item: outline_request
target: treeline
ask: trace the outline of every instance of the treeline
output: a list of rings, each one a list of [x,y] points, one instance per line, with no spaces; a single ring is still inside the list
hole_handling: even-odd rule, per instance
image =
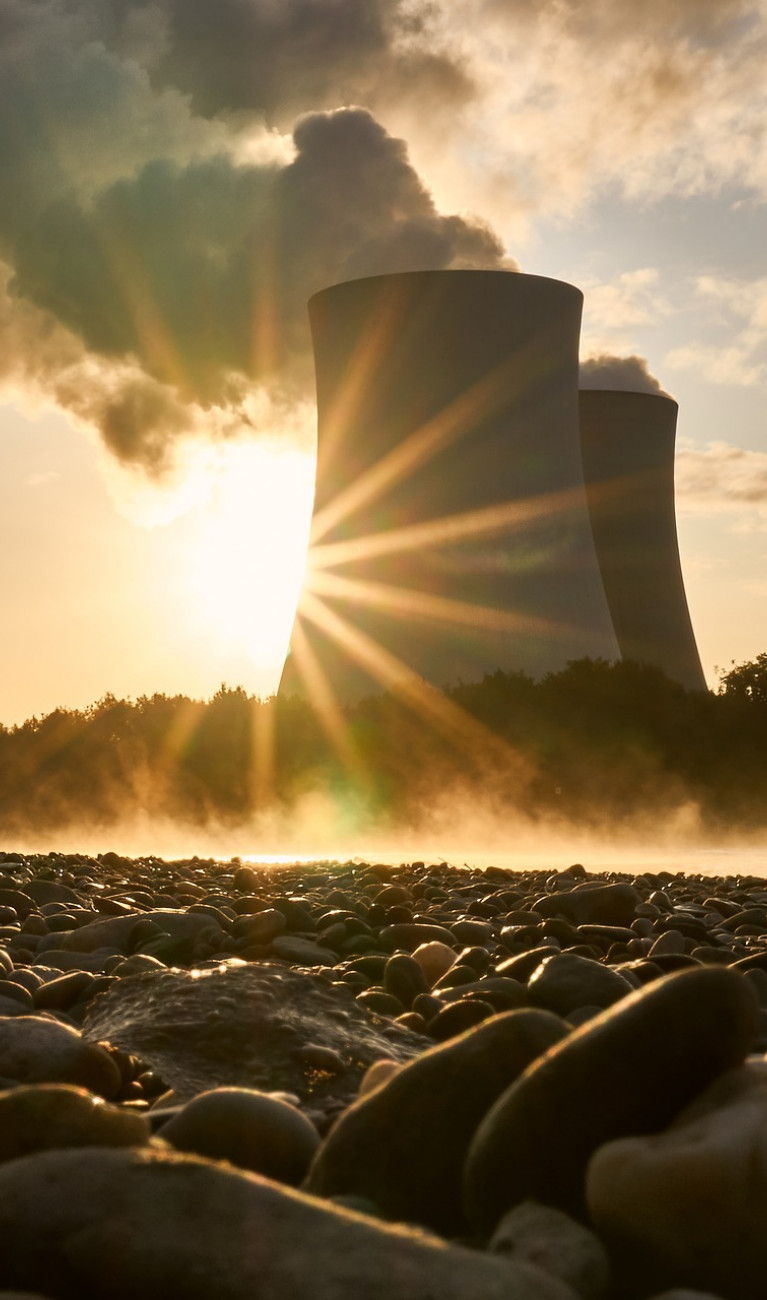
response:
[[[158,694],[129,701],[107,696],[83,711],[62,709],[0,731],[0,823],[4,836],[86,825],[110,827],[134,815],[169,818],[188,824],[237,824],[268,810],[292,808],[302,796],[319,790],[358,812],[413,823],[436,802],[445,805],[460,794],[498,812],[515,810],[542,819],[554,816],[594,825],[611,825],[647,814],[663,817],[689,804],[711,825],[757,828],[767,824],[767,653],[724,674],[718,692],[688,692],[652,667],[581,660],[536,682],[523,674],[500,673],[432,695],[421,712],[387,694],[369,697],[330,723],[298,696],[260,701],[239,688],[222,687],[208,703]]]

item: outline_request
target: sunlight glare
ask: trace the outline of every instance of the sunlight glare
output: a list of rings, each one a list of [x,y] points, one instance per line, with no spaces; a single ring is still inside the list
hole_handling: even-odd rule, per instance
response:
[[[305,566],[313,490],[314,465],[312,457],[298,449],[260,441],[227,443],[222,446],[211,501],[200,517],[190,557],[190,592],[207,637],[247,653],[256,674],[278,672],[286,651]]]

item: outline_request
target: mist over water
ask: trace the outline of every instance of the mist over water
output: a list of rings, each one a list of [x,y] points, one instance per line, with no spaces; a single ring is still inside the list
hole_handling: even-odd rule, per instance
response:
[[[111,827],[71,826],[57,833],[31,831],[13,837],[1,847],[28,853],[74,853],[91,856],[110,850],[130,858],[155,857],[176,860],[212,858],[224,862],[236,858],[259,865],[323,862],[444,863],[454,867],[563,870],[579,861],[589,872],[682,872],[692,876],[767,876],[767,830],[706,832],[694,807],[681,808],[676,815],[656,824],[637,818],[620,827],[606,825],[601,829],[559,819],[533,821],[511,809],[506,817],[495,809],[482,809],[476,802],[424,809],[418,823],[398,825],[386,818],[354,818],[350,810],[326,796],[312,795],[300,800],[293,808],[252,818],[239,825],[188,825],[168,819],[132,817]]]

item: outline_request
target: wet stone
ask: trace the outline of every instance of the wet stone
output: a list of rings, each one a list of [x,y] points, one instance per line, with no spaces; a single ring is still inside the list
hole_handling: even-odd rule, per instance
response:
[[[371,1014],[347,996],[342,997],[319,977],[265,961],[256,964],[218,965],[203,972],[168,971],[140,975],[116,982],[103,996],[90,1003],[83,1027],[88,1038],[106,1039],[139,1057],[163,1078],[181,1101],[211,1088],[231,1085],[292,1092],[302,1099],[352,1101],[366,1067],[385,1055],[403,1062],[422,1050],[430,1041]],[[344,1073],[320,1070],[301,1059],[301,1049],[311,1044],[330,1049],[344,1061]]]

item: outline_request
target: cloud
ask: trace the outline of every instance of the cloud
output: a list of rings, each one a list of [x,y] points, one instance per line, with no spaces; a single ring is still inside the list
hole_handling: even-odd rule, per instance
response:
[[[673,367],[698,371],[707,381],[724,385],[748,387],[764,384],[767,379],[767,278],[748,281],[724,277],[702,276],[695,283],[696,308],[699,317],[703,314],[707,322],[726,330],[730,341],[724,346],[711,344],[700,338],[670,352],[666,360]]]
[[[767,194],[767,86],[763,73],[767,49],[767,11],[761,0],[694,0],[676,5],[657,0],[638,6],[630,0],[486,0],[479,14],[470,0],[454,0],[454,22],[464,21],[462,48],[469,72],[480,91],[464,110],[451,144],[465,153],[468,136],[479,163],[473,178],[477,194],[488,195],[488,212],[498,221],[501,183],[528,217],[547,210],[566,218],[607,188],[634,200],[718,192],[727,183],[746,186],[763,197]]]
[[[646,360],[639,355],[621,356],[602,354],[585,359],[580,366],[579,385],[581,389],[601,389],[666,395],[658,379],[651,374]]]
[[[15,239],[13,290],[22,298],[49,312],[101,359],[138,362],[145,374],[176,391],[183,400],[238,406],[247,381],[271,382],[303,359],[308,348],[306,299],[328,283],[389,270],[503,265],[503,248],[491,231],[477,221],[440,215],[408,161],[404,143],[389,136],[365,109],[302,117],[294,132],[295,158],[286,166],[236,166],[224,154],[180,167],[166,160],[151,161],[134,177],[107,187],[87,208],[72,198],[52,204]],[[164,399],[162,421],[168,429],[172,420]]]
[[[767,527],[767,453],[737,447],[722,441],[710,442],[703,450],[688,440],[680,440],[676,458],[676,496],[678,508],[683,512],[700,514],[727,513],[738,515],[746,526],[749,521],[761,529]]]
[[[640,363],[634,375],[629,375],[628,380],[639,384],[642,391],[660,391],[648,386],[648,376],[640,369],[648,364],[636,356],[641,344],[639,335],[647,326],[652,327],[671,316],[675,309],[662,289],[662,280],[657,268],[641,267],[624,272],[610,281],[602,281],[586,276],[581,283],[584,293],[584,313],[581,345],[582,363],[592,369],[596,358],[636,358]]]
[[[714,190],[731,179],[767,195],[767,13],[762,2],[709,0],[649,0],[638,9],[626,0],[256,0],[0,0],[0,186],[8,199],[0,210],[0,260],[9,269],[0,314],[14,332],[1,381],[36,401],[54,401],[99,431],[120,460],[160,470],[178,439],[258,429],[259,413],[303,400],[310,384],[305,301],[315,289],[347,277],[409,269],[512,266],[489,220],[507,231],[542,212],[566,215],[611,184],[642,198]],[[634,354],[640,327],[670,312],[654,268],[637,268],[609,284],[587,283],[585,349],[596,354]],[[701,364],[740,383],[762,381],[764,322],[757,303],[749,317],[738,317],[734,351],[714,365],[706,338],[673,355],[674,365]],[[736,320],[738,305],[723,297],[716,308]],[[485,222],[463,210],[467,193]]]
[[[407,148],[363,108],[304,115],[288,139],[263,127],[243,131],[196,115],[181,88],[158,84],[141,60],[159,21],[129,26],[138,9],[54,0],[0,0],[0,187],[14,198],[0,209],[0,257],[7,268],[0,328],[12,340],[0,367],[6,388],[27,388],[33,400],[54,402],[85,423],[94,424],[120,461],[158,471],[166,467],[175,440],[208,429],[212,437],[253,431],[254,392],[260,385],[269,392],[268,410],[304,397],[309,380],[306,300],[312,292],[338,280],[387,271],[506,265],[502,243],[485,224],[463,215],[442,215],[409,159]]]
[[[207,116],[235,111],[259,114],[267,120],[283,123],[302,112],[358,103],[374,108],[402,97],[417,97],[423,102],[461,104],[473,91],[457,48],[442,48],[433,8],[423,3],[407,4],[397,0],[305,0],[160,0],[151,7],[155,31],[162,31],[162,43],[151,47],[151,73],[156,83],[174,86],[190,94],[193,110]],[[132,40],[131,23],[138,8],[122,2],[110,5],[113,29],[118,41]]]

